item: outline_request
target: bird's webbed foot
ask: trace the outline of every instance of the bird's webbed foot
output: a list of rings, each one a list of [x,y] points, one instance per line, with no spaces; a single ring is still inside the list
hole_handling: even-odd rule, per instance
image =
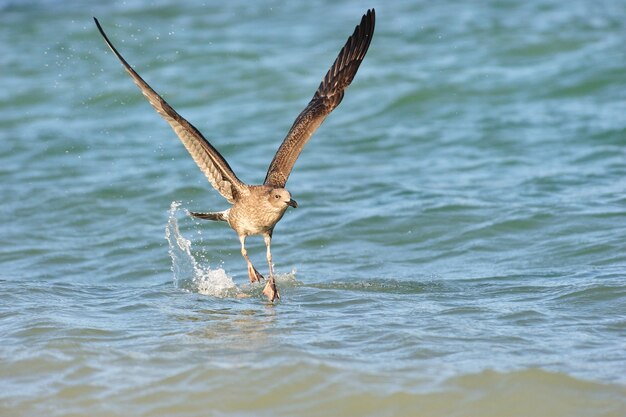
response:
[[[263,291],[263,294],[267,297],[270,302],[272,302],[276,299],[280,299],[280,295],[275,283],[274,277],[272,275],[268,281]]]
[[[249,279],[251,283],[258,282],[265,279],[264,278],[257,270],[256,270],[252,264],[253,263],[248,263],[248,271]]]

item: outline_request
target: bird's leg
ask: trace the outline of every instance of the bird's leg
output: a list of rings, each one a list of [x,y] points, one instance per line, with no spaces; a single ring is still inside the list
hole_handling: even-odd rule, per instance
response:
[[[257,282],[265,278],[255,269],[250,260],[247,254],[247,251],[245,247],[245,236],[240,236],[241,248],[241,252],[247,263],[248,273],[250,282]]]
[[[263,291],[263,294],[267,296],[270,302],[273,302],[276,298],[280,298],[280,295],[276,286],[274,277],[272,259],[270,246],[271,246],[271,234],[265,234],[264,239],[267,250],[266,254],[269,267],[269,278]]]
[[[273,277],[274,273],[273,272],[273,267],[271,251],[270,246],[271,248],[271,236],[269,235],[264,235],[264,239],[266,247],[266,256],[269,268],[269,277]]]

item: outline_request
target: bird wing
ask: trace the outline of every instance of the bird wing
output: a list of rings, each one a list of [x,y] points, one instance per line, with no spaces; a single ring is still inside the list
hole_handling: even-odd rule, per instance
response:
[[[305,145],[324,120],[340,103],[343,98],[345,89],[350,85],[369,47],[373,35],[375,24],[375,10],[371,9],[362,17],[361,21],[347,41],[332,66],[323,79],[313,97],[306,107],[297,117],[274,157],[268,169],[264,184],[276,187],[284,187],[296,161]]]
[[[141,78],[116,49],[109,40],[97,19],[93,17],[100,33],[109,47],[119,60],[144,95],[156,110],[170,125],[201,170],[215,189],[230,203],[234,203],[237,195],[245,192],[245,184],[240,181],[224,158],[203,136],[197,129],[177,112]]]

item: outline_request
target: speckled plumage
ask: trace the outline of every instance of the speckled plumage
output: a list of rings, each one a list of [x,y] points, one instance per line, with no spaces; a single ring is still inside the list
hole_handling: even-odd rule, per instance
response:
[[[360,23],[349,38],[305,109],[299,114],[275,155],[268,169],[263,185],[247,185],[240,180],[223,157],[203,136],[196,128],[179,114],[138,75],[111,43],[97,20],[93,18],[105,41],[145,96],[157,111],[170,125],[192,157],[212,185],[232,206],[223,212],[190,213],[198,218],[228,222],[239,236],[242,254],[248,265],[249,279],[253,282],[263,279],[248,258],[245,243],[246,236],[263,235],[266,244],[269,269],[269,279],[263,291],[270,301],[280,297],[275,284],[270,246],[274,227],[284,214],[288,206],[297,207],[289,192],[284,188],[295,163],[305,145],[330,112],[340,104],[345,90],[353,79],[369,47],[373,35],[375,23],[375,11],[371,8],[362,18]]]

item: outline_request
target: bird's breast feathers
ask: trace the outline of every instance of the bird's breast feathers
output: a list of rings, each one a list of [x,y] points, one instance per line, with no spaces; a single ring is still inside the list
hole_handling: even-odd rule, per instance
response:
[[[271,232],[275,225],[283,216],[286,209],[278,210],[270,205],[260,204],[250,206],[249,204],[241,205],[236,204],[230,209],[229,218],[229,223],[236,232],[241,235],[254,235],[263,234]]]

